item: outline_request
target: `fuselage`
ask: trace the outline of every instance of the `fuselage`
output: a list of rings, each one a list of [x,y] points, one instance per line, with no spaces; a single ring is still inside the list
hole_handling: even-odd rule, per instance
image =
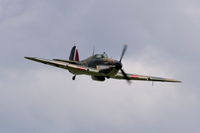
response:
[[[105,53],[101,54],[97,54],[87,58],[87,59],[80,61],[80,64],[84,66],[96,69],[101,73],[105,74],[105,78],[106,77],[108,78],[113,76],[116,75],[122,66],[122,64],[118,61],[111,58],[108,58],[107,54]],[[117,67],[118,66],[120,67]]]

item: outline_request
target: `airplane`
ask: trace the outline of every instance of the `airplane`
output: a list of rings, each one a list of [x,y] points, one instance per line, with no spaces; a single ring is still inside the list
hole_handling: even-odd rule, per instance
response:
[[[127,45],[124,45],[121,55],[120,59],[118,60],[113,59],[108,57],[108,56],[105,52],[102,54],[94,54],[93,50],[93,55],[84,60],[80,61],[78,49],[74,46],[72,47],[71,52],[69,58],[69,60],[61,59],[53,59],[51,60],[34,57],[24,57],[24,58],[41,63],[68,70],[69,72],[73,74],[72,80],[75,80],[77,75],[87,75],[91,76],[92,80],[99,81],[104,81],[111,78],[114,79],[121,79],[125,80],[129,83],[133,80],[149,81],[156,82],[171,82],[180,83],[181,81],[173,79],[150,76],[147,76],[135,74],[131,74],[127,73],[122,69],[123,65],[122,64],[122,60],[124,56],[127,49]]]

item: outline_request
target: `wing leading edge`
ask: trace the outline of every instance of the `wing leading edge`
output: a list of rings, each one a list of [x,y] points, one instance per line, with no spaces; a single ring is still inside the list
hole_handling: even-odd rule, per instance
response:
[[[174,82],[179,83],[182,82],[174,79],[172,79],[159,77],[149,76],[140,75],[134,74],[128,74],[129,79],[132,80],[148,81],[161,82]],[[125,79],[123,75],[121,74],[123,73],[118,73],[117,75],[112,78],[117,79]]]

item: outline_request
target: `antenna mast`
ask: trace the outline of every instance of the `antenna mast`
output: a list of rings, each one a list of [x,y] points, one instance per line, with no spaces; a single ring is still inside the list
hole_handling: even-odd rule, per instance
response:
[[[95,52],[95,46],[93,46],[93,51],[92,55],[94,56]]]

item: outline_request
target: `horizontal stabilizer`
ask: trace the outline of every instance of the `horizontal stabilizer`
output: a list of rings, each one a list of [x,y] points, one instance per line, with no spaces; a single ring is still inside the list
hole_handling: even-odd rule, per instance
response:
[[[58,59],[54,59],[52,60],[63,62],[74,64],[81,64],[77,61],[68,60]]]

